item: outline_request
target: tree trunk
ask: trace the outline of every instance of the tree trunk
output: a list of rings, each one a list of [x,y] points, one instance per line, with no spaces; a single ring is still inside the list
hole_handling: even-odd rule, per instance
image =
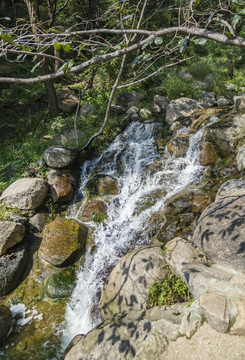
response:
[[[59,112],[57,99],[56,92],[53,82],[54,81],[44,81],[46,93],[48,103],[48,107],[49,115],[51,119],[58,116]],[[48,67],[46,63],[44,63],[44,65],[40,68],[41,74],[41,75],[45,75],[48,74]]]
[[[56,91],[52,80],[47,80],[49,81],[45,81],[45,87],[48,104],[49,115],[51,119],[52,118],[57,117],[59,112],[58,108],[58,104],[57,100]],[[29,15],[33,32],[35,34],[37,34],[37,28],[39,21],[38,10],[39,12],[38,6],[38,2],[33,2],[29,0],[25,0]],[[44,62],[40,69],[41,75],[48,75],[49,73],[48,66],[45,60],[44,61]],[[35,5],[37,5],[37,8],[35,8]]]

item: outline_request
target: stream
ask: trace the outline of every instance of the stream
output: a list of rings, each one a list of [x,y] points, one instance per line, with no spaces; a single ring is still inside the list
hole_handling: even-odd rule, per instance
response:
[[[143,123],[133,122],[124,132],[120,134],[103,154],[97,160],[85,162],[81,171],[80,185],[75,202],[70,207],[66,216],[81,221],[77,218],[86,198],[86,183],[97,170],[102,174],[117,178],[119,183],[119,195],[107,196],[106,200],[108,207],[108,215],[104,222],[99,224],[91,222],[83,223],[93,229],[93,241],[95,250],[91,255],[91,248],[88,247],[84,264],[77,273],[76,285],[66,309],[63,336],[63,350],[76,334],[85,334],[101,322],[98,307],[99,296],[108,273],[124,254],[138,246],[150,243],[149,232],[147,232],[147,219],[154,213],[164,208],[166,200],[190,185],[191,183],[198,182],[204,170],[199,161],[199,147],[203,132],[203,128],[190,136],[189,147],[185,157],[175,157],[166,151],[162,156],[158,152],[155,137],[156,133],[161,131],[161,123],[147,122]],[[78,210],[76,203],[82,199],[82,206]],[[188,128],[183,128],[182,132],[187,132]]]

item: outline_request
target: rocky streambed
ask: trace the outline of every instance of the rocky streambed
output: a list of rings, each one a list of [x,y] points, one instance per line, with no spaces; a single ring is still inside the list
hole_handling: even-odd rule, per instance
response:
[[[169,102],[161,96],[156,96],[151,109],[137,109],[134,103],[127,111],[130,125],[102,155],[83,164],[79,187],[73,170],[76,165],[77,153],[62,146],[54,146],[46,150],[43,156],[49,168],[47,179],[25,178],[19,180],[4,191],[0,199],[6,206],[6,218],[1,222],[0,255],[0,293],[1,297],[0,318],[0,353],[2,359],[58,359],[69,341],[74,338],[62,356],[65,360],[90,359],[183,359],[187,350],[188,359],[195,359],[200,350],[200,340],[206,347],[201,359],[220,358],[226,353],[232,359],[244,359],[245,353],[244,226],[245,187],[244,172],[244,140],[245,108],[241,99],[232,107],[218,107],[213,94],[205,94],[201,102],[184,98]],[[183,279],[191,294],[193,302],[150,308],[147,299],[149,287],[156,280],[165,278],[164,263],[175,276]],[[72,200],[76,187],[76,195],[68,210],[55,215],[52,206],[57,203],[60,209]],[[50,192],[49,209],[43,205]],[[155,119],[146,119],[155,111]],[[166,137],[166,128],[171,129]]]

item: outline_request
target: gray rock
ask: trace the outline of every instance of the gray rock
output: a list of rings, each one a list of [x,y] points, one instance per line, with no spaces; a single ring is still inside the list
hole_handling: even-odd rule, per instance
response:
[[[229,326],[229,322],[231,307],[232,307],[230,302],[228,301],[222,296],[218,294],[212,293],[206,293],[200,297],[200,306],[203,310],[205,318],[210,325],[216,330],[220,332],[225,332],[228,330]]]
[[[179,337],[175,342],[170,342],[161,359],[174,360],[212,360],[216,359],[221,360],[227,359],[232,360],[243,360],[245,357],[245,339],[241,336],[235,336],[218,332],[212,328],[206,321],[189,340],[184,337]]]
[[[28,254],[25,243],[21,245],[14,248],[11,254],[0,257],[0,296],[8,295],[11,292],[17,287],[27,267],[28,259]]]
[[[126,113],[129,115],[131,115],[139,112],[139,108],[135,107],[137,106],[133,106],[129,108]]]
[[[245,167],[245,144],[243,144],[238,150],[236,157],[236,161],[238,170],[239,171],[243,170]]]
[[[96,360],[106,360],[110,359],[117,360],[127,359],[146,360],[158,360],[163,359],[165,349],[169,341],[175,341],[179,335],[178,330],[182,320],[184,306],[179,305],[167,308],[163,307],[159,308],[155,308],[145,311],[131,311],[126,317],[121,315],[117,316],[111,321],[105,322],[95,328],[85,336],[80,338],[74,346],[70,347],[64,358],[66,360],[75,360],[79,359]]]
[[[206,128],[204,135],[206,139],[206,141],[212,143],[217,154],[222,157],[227,157],[227,154],[235,153],[235,142],[236,136],[240,133],[243,126],[244,120],[241,116],[237,115],[235,116],[231,116],[228,118],[220,119],[212,124]]]
[[[199,305],[199,301],[194,301],[190,306],[185,309],[185,311],[184,315],[182,319],[181,325],[179,330],[180,334],[186,336],[188,339],[192,337],[201,325],[202,325],[203,321],[202,311]]]
[[[58,145],[70,148],[75,148],[80,147],[86,143],[87,138],[83,132],[79,130],[77,130],[77,134],[74,129],[75,128],[69,128],[64,130],[51,141],[52,145]]]
[[[231,179],[222,184],[219,189],[216,195],[215,201],[216,201],[229,197],[237,196],[241,196],[245,195],[245,179]]]
[[[122,113],[126,111],[126,108],[122,106],[113,104],[111,105],[111,109],[119,113]]]
[[[0,343],[1,343],[6,339],[10,332],[12,327],[12,315],[10,310],[7,306],[3,305],[0,305]]]
[[[245,336],[245,301],[238,301],[236,304],[236,311],[237,315],[236,320],[230,330],[230,333],[233,335]]]
[[[126,312],[133,310],[140,310],[145,309],[147,304],[146,301],[149,286],[156,280],[164,277],[165,273],[162,267],[164,263],[164,259],[161,253],[161,249],[157,247],[153,248],[140,247],[124,256],[110,274],[106,285],[103,290],[99,306],[102,318],[105,319],[111,318],[116,314]]]
[[[245,228],[245,194],[241,195],[222,198],[208,206],[201,215],[199,219],[193,235],[193,242],[204,253],[207,258],[232,267],[235,269],[245,271],[245,260],[244,256],[245,248],[244,236]]]
[[[48,194],[49,187],[47,183],[43,179],[39,178],[21,178],[9,186],[2,194],[0,198],[0,201],[3,201],[9,207],[15,207],[19,209],[29,210],[31,209],[35,209],[41,206],[44,202]]]
[[[170,102],[166,109],[166,121],[170,124],[171,124],[175,121],[190,116],[193,112],[201,107],[198,101],[188,98],[183,97],[178,99],[177,99]]]
[[[160,109],[160,111],[165,110],[166,110],[167,107],[169,103],[169,101],[166,97],[159,95],[155,95],[154,97],[153,108],[156,104]]]
[[[49,214],[47,213],[37,213],[29,219],[29,223],[33,226],[39,231],[42,231],[43,227],[44,227],[45,223],[48,219],[49,218]]]
[[[228,106],[229,104],[229,100],[226,99],[228,98],[226,98],[222,96],[223,97],[220,97],[217,101],[217,105],[220,106]]]
[[[216,99],[214,93],[210,92],[203,91],[202,94],[202,100],[200,102],[201,107],[207,108],[217,105]]]
[[[134,91],[129,91],[120,94],[116,97],[115,104],[121,106],[125,107],[127,108],[129,104],[130,103],[134,102],[135,103],[141,102],[144,98],[144,95],[138,92]]]
[[[234,96],[233,101],[234,99],[234,107],[236,111],[241,112],[245,110],[245,95],[240,95],[242,96]]]
[[[45,150],[43,154],[43,158],[49,167],[56,168],[65,168],[71,165],[74,161],[76,156],[75,152],[69,149],[62,146],[52,146]]]
[[[199,297],[208,292],[219,292],[225,294],[229,293],[232,294],[230,282],[233,278],[234,274],[233,270],[229,268],[223,268],[216,265],[211,265],[207,263],[197,262],[188,264],[185,264],[181,269],[182,273],[183,271],[182,279],[184,275],[186,284],[190,290],[191,294],[195,299],[199,299]],[[237,289],[234,291],[237,292]]]
[[[7,250],[13,247],[14,246],[24,238],[25,231],[25,227],[22,224],[16,223],[9,221],[1,221],[0,224],[0,256],[6,254]]]
[[[174,238],[174,239],[168,242],[165,246],[164,251],[165,249],[164,255],[167,263],[172,273],[179,277],[185,278],[183,271],[183,267],[188,263],[190,263],[194,262],[197,257],[197,253],[195,249],[190,242],[181,238]]]

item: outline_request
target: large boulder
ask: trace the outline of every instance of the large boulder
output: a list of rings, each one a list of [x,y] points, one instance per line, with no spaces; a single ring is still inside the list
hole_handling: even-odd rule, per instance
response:
[[[137,104],[141,102],[144,98],[144,95],[138,92],[134,91],[127,91],[129,92],[125,92],[118,95],[115,100],[115,104],[120,106],[127,107],[130,103],[132,107],[134,105],[132,104]]]
[[[159,360],[165,358],[164,353],[169,342],[174,341],[179,337],[179,331],[182,321],[185,316],[185,310],[186,304],[176,304],[168,308],[164,307],[157,307],[144,311],[132,311],[126,316],[121,314],[110,321],[106,321],[95,328],[85,336],[76,337],[65,353],[61,358],[67,360],[89,359],[98,360],[106,360],[110,359],[117,360],[127,359],[146,360]]]
[[[193,242],[204,253],[207,258],[231,266],[235,269],[245,271],[245,260],[244,256],[245,248],[244,236],[245,228],[245,188],[240,186],[240,183],[228,182],[230,183],[224,185],[220,191],[216,201],[207,207],[201,215],[199,219],[193,235]]]
[[[76,155],[75,151],[73,151],[69,149],[62,146],[52,146],[45,150],[43,154],[43,158],[48,166],[54,168],[64,168],[68,167],[74,162]]]
[[[74,189],[72,183],[74,180],[71,175],[71,174],[54,170],[55,169],[51,169],[48,173],[47,178],[48,183],[50,186],[50,192],[53,202],[63,203],[68,202],[72,200],[74,196]]]
[[[206,127],[204,135],[207,142],[212,144],[217,154],[222,157],[227,157],[227,154],[231,154],[235,152],[235,148],[236,138],[239,133],[243,127],[244,121],[244,117],[239,115],[229,116],[219,119],[213,123]]]
[[[71,93],[71,91],[67,88],[63,88],[57,92],[58,104],[59,109],[65,112],[70,113],[76,108],[79,101],[79,99]]]
[[[169,104],[169,100],[165,97],[160,95],[155,95],[154,98],[153,104],[152,109],[153,107],[153,112],[158,113],[162,111],[165,111],[168,104]]]
[[[11,330],[12,326],[12,315],[10,310],[7,306],[3,305],[0,305],[0,343],[5,340],[6,336],[7,337]]]
[[[15,246],[12,250],[11,254],[5,255],[0,257],[0,296],[8,295],[12,291],[17,287],[27,267],[28,261],[28,254],[26,244],[22,244],[17,247]]]
[[[178,99],[177,99],[170,102],[166,109],[166,120],[170,125],[174,122],[183,118],[189,117],[193,112],[201,107],[198,101],[188,98],[183,97]]]
[[[44,230],[42,242],[38,252],[40,257],[55,266],[60,267],[66,267],[71,265],[78,260],[85,250],[87,235],[87,228],[75,220],[58,217],[55,220],[47,225]]]
[[[165,272],[163,269],[164,259],[159,247],[152,248],[140,247],[124,256],[110,274],[106,285],[103,290],[99,305],[102,319],[112,318],[116,313],[125,313],[134,310],[141,310],[146,308],[147,304],[146,298],[147,298],[149,286],[156,280],[164,278]]]
[[[8,249],[13,247],[14,246],[23,239],[25,232],[25,228],[22,224],[9,221],[1,221],[0,224],[0,256],[5,255]]]
[[[23,178],[16,181],[9,186],[2,194],[0,198],[0,201],[3,201],[9,207],[15,207],[19,209],[24,209],[26,210],[35,209],[41,206],[44,202],[48,194],[49,188],[47,182],[40,178]]]

